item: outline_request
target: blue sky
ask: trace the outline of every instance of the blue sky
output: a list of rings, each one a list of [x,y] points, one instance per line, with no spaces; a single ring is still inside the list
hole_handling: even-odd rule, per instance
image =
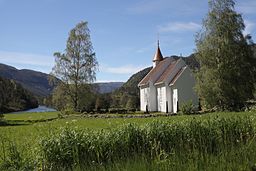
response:
[[[97,82],[112,81],[126,81],[131,75],[144,68],[152,65],[152,60],[156,47],[157,35],[159,34],[161,50],[164,56],[179,55],[187,56],[194,52],[195,47],[194,42],[194,35],[200,30],[202,21],[208,10],[208,1],[204,0],[133,0],[126,1],[114,0],[17,0],[0,0],[0,62],[14,66],[20,69],[31,69],[49,73],[54,64],[54,60],[53,53],[58,51],[62,52],[64,51],[69,31],[80,21],[88,21],[91,32],[91,39],[99,65],[99,70],[97,77]],[[256,0],[237,0],[236,8],[238,12],[242,13],[246,26],[245,34],[250,33],[256,42]]]

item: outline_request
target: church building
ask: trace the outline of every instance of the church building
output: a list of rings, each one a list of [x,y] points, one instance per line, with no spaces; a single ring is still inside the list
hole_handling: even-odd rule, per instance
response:
[[[138,85],[140,89],[140,108],[142,112],[147,110],[151,112],[157,111],[161,112],[172,113],[177,113],[181,105],[190,101],[192,101],[193,105],[198,106],[198,98],[194,90],[195,83],[195,79],[192,72],[186,64],[181,58],[175,59],[171,57],[167,57],[163,58],[158,42],[157,50],[153,59],[153,67],[149,73],[144,77]]]

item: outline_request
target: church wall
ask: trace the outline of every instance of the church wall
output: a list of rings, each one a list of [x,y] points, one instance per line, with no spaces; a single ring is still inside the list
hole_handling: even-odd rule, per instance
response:
[[[146,106],[149,102],[149,88],[147,87],[143,88],[140,88],[140,110],[142,111],[146,111]]]
[[[149,87],[150,87],[149,100],[150,98],[149,103],[150,101],[149,107],[149,111],[154,112],[152,111],[157,111],[157,94],[156,90],[157,91],[155,86],[154,86],[152,82],[150,82]]]
[[[166,88],[165,84],[163,84],[158,86],[157,87],[157,111],[166,112],[166,103],[167,99],[166,94]]]
[[[193,75],[193,74],[188,67],[183,71],[183,72],[175,83],[172,87],[172,89],[178,89],[178,97],[179,109],[181,105],[190,101],[191,99],[192,101],[192,102],[197,108],[198,106],[198,96],[197,96],[195,91],[194,90],[195,83],[195,79]]]
[[[171,113],[173,111],[172,106],[172,91],[171,87],[167,86],[166,87],[166,98],[168,106],[168,113]]]

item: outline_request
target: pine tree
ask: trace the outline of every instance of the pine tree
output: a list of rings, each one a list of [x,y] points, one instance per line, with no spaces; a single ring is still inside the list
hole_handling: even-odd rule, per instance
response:
[[[197,74],[197,82],[196,89],[203,105],[207,108],[217,108],[220,110],[235,110],[240,109],[245,105],[245,101],[253,97],[255,77],[254,70],[255,72],[255,61],[253,58],[253,53],[249,45],[247,37],[242,34],[245,27],[242,16],[236,12],[234,8],[235,4],[234,0],[209,0],[209,11],[207,16],[203,23],[203,28],[196,38],[197,53],[196,56],[200,64],[200,69]]]

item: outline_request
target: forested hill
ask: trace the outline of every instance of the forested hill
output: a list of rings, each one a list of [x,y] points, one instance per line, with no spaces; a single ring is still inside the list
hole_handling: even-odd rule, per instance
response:
[[[149,67],[145,69],[144,69],[133,75],[129,78],[127,82],[123,84],[120,88],[114,91],[111,96],[112,96],[112,103],[113,107],[135,108],[138,108],[139,104],[139,91],[138,84],[142,79],[142,78],[146,76],[146,75],[152,68],[153,67]]]
[[[200,66],[198,61],[196,60],[195,55],[194,53],[192,54],[187,57],[172,56],[170,56],[176,59],[182,58],[185,62],[187,66],[188,65],[190,69],[194,70],[199,69]]]
[[[146,75],[152,68],[153,67],[148,67],[131,76],[126,83],[125,83],[118,89],[112,93],[112,102],[114,107],[118,107],[135,108],[139,108],[139,91],[138,84]],[[199,68],[199,64],[195,58],[194,54],[191,55],[187,57],[170,56],[176,59],[182,58],[189,67],[193,70],[197,69]]]
[[[4,113],[11,112],[19,111],[28,109],[38,107],[38,103],[36,99],[31,93],[26,90],[19,84],[12,80],[10,80],[3,78],[0,77],[0,113]]]
[[[96,85],[98,89],[98,92],[101,93],[110,93],[119,88],[125,83],[123,82],[103,82],[101,83],[94,83],[94,85]]]
[[[4,78],[15,80],[18,84],[19,83],[26,89],[33,93],[34,95],[44,97],[50,95],[54,87],[50,85],[48,79],[49,75],[44,73],[25,69],[19,70],[11,66],[6,65],[4,64],[0,64],[0,76]]]

